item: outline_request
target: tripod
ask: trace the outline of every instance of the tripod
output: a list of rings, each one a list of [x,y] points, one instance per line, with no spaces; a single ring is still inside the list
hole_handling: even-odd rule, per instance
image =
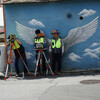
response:
[[[43,49],[39,49],[39,50],[36,63],[36,67],[34,77],[35,79],[36,77],[39,64],[39,60],[40,62],[40,70],[42,74],[42,60],[43,56],[44,56],[47,66],[46,76],[47,74],[48,76],[48,72],[49,68],[52,74],[53,77],[54,75],[54,74],[48,61],[43,50]],[[36,50],[36,49],[35,48],[35,50]],[[45,50],[46,49],[44,49],[44,50]]]
[[[4,80],[6,81],[9,67],[10,66],[8,65],[13,63],[12,59],[13,57],[13,47],[15,46],[16,49],[23,63],[29,74],[31,77],[31,74],[25,62],[24,61],[24,60],[21,55],[16,45],[14,44],[16,43],[11,43],[10,51],[8,59],[6,71]],[[11,78],[12,76],[12,64],[11,66]],[[24,74],[23,73],[23,75],[24,75]]]

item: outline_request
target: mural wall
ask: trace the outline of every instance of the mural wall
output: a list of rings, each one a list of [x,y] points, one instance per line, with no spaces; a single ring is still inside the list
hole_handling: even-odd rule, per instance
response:
[[[25,47],[27,57],[28,65],[30,69],[34,69],[35,67],[35,52],[33,49],[33,40],[35,36],[35,29],[39,29],[45,33],[46,37],[50,40],[52,37],[50,33],[55,29],[57,29],[60,33],[60,37],[64,39],[65,47],[65,53],[63,57],[62,64],[62,69],[64,70],[77,69],[83,69],[100,68],[100,33],[99,35],[100,29],[100,23],[99,19],[100,13],[100,2],[89,2],[85,1],[81,2],[76,0],[77,1],[66,2],[62,2],[44,3],[24,4],[17,4],[5,5],[6,27],[7,25],[6,29],[7,37],[8,37],[10,33],[15,33],[16,35],[22,42]]]

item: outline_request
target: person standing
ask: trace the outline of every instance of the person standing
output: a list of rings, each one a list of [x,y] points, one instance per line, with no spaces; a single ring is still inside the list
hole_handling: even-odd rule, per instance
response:
[[[34,48],[36,48],[36,45],[39,43],[43,44],[43,47],[46,48],[47,46],[47,41],[44,34],[42,33],[41,32],[38,28],[35,32],[36,36],[34,39]],[[42,56],[42,70],[45,74],[46,72],[46,68],[45,59],[43,55]],[[39,50],[36,50],[36,61],[37,59],[37,58]],[[40,73],[40,65],[37,67],[39,68],[38,70]],[[45,52],[45,51],[44,50],[44,52]],[[40,62],[39,61],[39,63],[40,63]]]
[[[20,73],[18,63],[20,56],[18,52],[18,51],[20,52],[21,55],[26,65],[27,65],[26,58],[25,50],[21,42],[21,41],[16,38],[15,34],[10,34],[7,39],[7,45],[10,46],[12,45],[12,41],[16,46],[12,46],[14,47],[13,48],[15,55],[15,64],[16,74],[17,72],[16,77],[19,77],[20,75]],[[25,66],[24,65],[24,70],[25,76],[27,74],[27,70]],[[16,50],[16,47],[17,47],[17,48]],[[17,52],[17,50],[18,49],[18,50]]]
[[[52,42],[51,43],[51,47],[49,48],[51,48],[50,52],[52,53],[52,69],[55,74],[56,63],[57,65],[57,73],[60,74],[61,72],[61,66],[62,56],[64,53],[64,44],[63,40],[59,37],[59,32],[57,30],[53,30],[53,33],[50,34],[53,35]]]

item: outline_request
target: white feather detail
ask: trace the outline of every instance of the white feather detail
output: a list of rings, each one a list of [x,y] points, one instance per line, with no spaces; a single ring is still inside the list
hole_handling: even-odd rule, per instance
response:
[[[23,40],[27,43],[33,45],[34,43],[34,38],[36,37],[35,30],[37,29],[33,28],[33,29],[25,26],[21,24],[16,21],[15,20],[16,25],[16,29],[18,33],[18,34],[22,39]],[[51,40],[47,38],[46,38],[48,46],[49,45],[51,44]],[[41,33],[44,33],[42,30]]]
[[[70,30],[67,37],[65,37],[64,41],[65,45],[65,49],[66,51],[72,46],[85,41],[91,37],[91,35],[92,37],[94,33],[95,33],[98,26],[98,18],[100,17],[96,17],[95,19],[86,25],[84,26],[73,29]]]
[[[33,45],[34,43],[34,38],[36,37],[35,30],[37,29],[33,28],[33,29],[22,25],[16,21],[16,29],[18,33],[19,36],[27,43]]]

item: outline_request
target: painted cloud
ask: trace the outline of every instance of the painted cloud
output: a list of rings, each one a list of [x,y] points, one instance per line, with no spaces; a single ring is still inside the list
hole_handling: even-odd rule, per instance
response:
[[[96,11],[92,9],[88,10],[86,9],[84,9],[78,14],[84,17],[87,17],[96,13]]]
[[[32,59],[30,58],[34,55],[33,54],[29,52],[25,52],[26,54],[26,58],[28,59]]]
[[[29,25],[30,24],[34,26],[45,27],[45,26],[42,22],[35,19],[31,19],[33,20],[29,21]]]
[[[86,52],[83,56],[91,56],[89,57],[99,59],[98,55],[97,55],[94,53],[90,52]]]
[[[89,57],[99,59],[98,53],[99,55],[100,53],[100,47],[98,47],[94,49],[90,49],[88,48],[83,51],[86,52],[82,55],[85,56],[91,56]]]
[[[89,47],[95,47],[100,45],[100,43],[94,43]]]
[[[78,60],[82,59],[81,58],[80,56],[74,53],[70,53],[69,55],[69,59],[76,62],[80,62]]]

